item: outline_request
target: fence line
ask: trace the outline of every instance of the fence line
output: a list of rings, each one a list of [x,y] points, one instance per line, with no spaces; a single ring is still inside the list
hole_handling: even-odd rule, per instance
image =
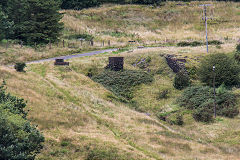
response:
[[[93,47],[105,47],[107,43],[108,48],[109,47],[114,46],[118,47],[121,45],[117,45],[113,43],[109,40],[107,42],[103,40],[101,41],[96,41],[92,40],[88,41],[80,40],[77,42],[68,42],[64,40],[62,40],[55,43],[53,43],[50,41],[45,47],[49,49],[53,49],[55,47],[60,48],[58,47],[67,48],[74,48]],[[124,44],[121,46],[138,45],[148,45],[161,44],[172,43],[176,43],[184,41],[192,42],[193,41],[197,41],[193,39],[183,40],[177,40],[165,38],[164,40],[160,41],[156,40],[148,41],[130,41],[120,44]],[[3,46],[5,46],[6,49],[10,48],[11,45],[20,45],[21,48],[23,48],[23,42],[21,41],[16,43],[8,40],[4,43],[1,43],[0,45]],[[226,37],[222,38],[223,37],[215,39],[216,40],[218,40],[228,42],[235,42],[240,43],[240,38],[230,38]],[[38,47],[37,43],[35,42],[33,46],[36,48]],[[203,40],[199,40],[203,42],[205,41]]]

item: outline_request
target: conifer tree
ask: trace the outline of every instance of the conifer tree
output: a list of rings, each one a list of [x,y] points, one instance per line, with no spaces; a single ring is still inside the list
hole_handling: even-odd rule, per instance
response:
[[[10,20],[14,22],[14,28],[13,26],[14,33],[9,37],[13,39],[18,39],[23,41],[28,44],[41,43],[48,43],[49,41],[53,42],[56,41],[60,34],[63,27],[63,25],[60,21],[63,15],[59,11],[59,7],[60,5],[58,1],[52,0],[8,0],[6,8],[6,11]]]
[[[2,10],[0,6],[0,40],[5,39],[3,38],[7,38],[8,34],[12,32],[11,28],[13,24],[14,23],[9,22],[7,18],[8,18],[4,12]]]
[[[99,0],[62,0],[62,3],[61,8],[66,9],[75,9],[79,10],[85,8],[94,7],[99,5],[100,4]]]

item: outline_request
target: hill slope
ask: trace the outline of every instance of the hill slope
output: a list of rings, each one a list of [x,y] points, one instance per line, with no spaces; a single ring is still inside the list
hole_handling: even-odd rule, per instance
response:
[[[200,2],[195,2],[188,5],[178,5],[174,3],[166,3],[163,7],[155,8],[149,6],[127,5],[105,5],[99,8],[95,8],[79,11],[63,11],[65,14],[63,20],[65,27],[63,38],[65,42],[74,43],[79,46],[81,42],[76,40],[76,36],[86,34],[88,38],[94,37],[94,47],[88,46],[88,42],[84,42],[83,47],[75,48],[68,46],[62,47],[52,43],[52,49],[41,47],[35,49],[25,46],[15,45],[5,50],[5,46],[0,47],[1,64],[8,64],[20,60],[24,61],[29,60],[75,53],[85,50],[91,50],[107,47],[102,45],[102,39],[106,43],[109,39],[113,47],[149,44],[164,47],[139,49],[133,49],[119,54],[113,53],[105,53],[89,57],[84,57],[70,60],[70,67],[56,67],[50,62],[28,65],[26,73],[18,73],[7,67],[0,67],[0,79],[6,79],[8,91],[28,101],[29,117],[43,133],[46,138],[45,147],[36,159],[67,159],[152,159],[240,159],[240,135],[239,116],[232,119],[218,117],[216,122],[209,124],[195,122],[189,113],[183,116],[184,126],[171,125],[157,118],[156,114],[163,111],[171,111],[177,108],[175,101],[182,91],[175,90],[172,85],[174,74],[166,64],[163,54],[173,54],[182,58],[186,58],[188,67],[196,66],[201,58],[207,54],[204,46],[194,47],[176,47],[177,41],[193,40],[204,41],[204,25],[201,21],[202,8],[198,7]],[[149,84],[142,84],[133,89],[133,98],[134,104],[121,102],[118,97],[86,76],[90,71],[94,74],[102,72],[107,63],[109,56],[125,56],[125,70],[148,72],[154,75],[154,81]],[[239,3],[210,2],[214,4],[213,10],[215,20],[209,23],[210,39],[218,39],[225,43],[218,46],[210,45],[210,53],[216,53],[220,52],[229,53],[233,52],[240,34],[239,29],[239,16],[240,8]],[[132,65],[144,58],[150,59],[147,69]],[[168,90],[169,94],[165,99],[156,98],[164,90]],[[136,44],[129,44],[128,40],[137,40]],[[234,89],[235,93],[239,94],[239,89]]]
[[[165,70],[164,73],[155,76],[155,81],[150,85],[142,85],[137,88],[135,98],[144,112],[142,113],[133,110],[129,105],[119,102],[115,99],[113,94],[94,82],[83,74],[88,68],[97,65],[100,70],[106,65],[107,57],[116,54],[104,54],[71,60],[71,67],[54,67],[52,63],[34,64],[28,66],[26,73],[17,73],[13,70],[7,68],[1,67],[1,79],[6,79],[8,90],[13,93],[27,100],[30,111],[30,119],[36,124],[46,137],[45,147],[37,159],[90,159],[94,157],[98,159],[133,159],[238,159],[239,155],[239,135],[237,134],[239,130],[239,118],[231,119],[224,119],[213,124],[195,123],[191,117],[183,117],[186,124],[182,127],[171,125],[157,119],[152,113],[166,108],[171,109],[175,98],[180,92],[176,91],[172,86],[173,73],[169,70],[159,52],[163,53],[172,48],[138,50],[128,53],[121,53],[125,57],[126,65],[126,69],[139,70],[138,68],[132,66],[132,62],[141,57],[151,56],[154,60],[150,66],[151,70],[161,68]],[[158,101],[154,98],[157,91],[165,88],[170,89],[171,93],[170,97],[165,100]]]

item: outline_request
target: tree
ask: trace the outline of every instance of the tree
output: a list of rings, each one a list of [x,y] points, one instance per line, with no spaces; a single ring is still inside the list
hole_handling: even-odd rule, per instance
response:
[[[4,86],[2,85],[0,88],[0,159],[3,160],[15,159],[33,160],[43,147],[42,142],[44,142],[44,138],[40,132],[38,131],[36,127],[30,124],[26,117],[27,113],[23,109],[25,108],[26,104],[23,99],[20,99],[16,97],[6,93]]]
[[[61,8],[64,9],[75,9],[80,10],[84,8],[94,7],[99,5],[101,3],[97,0],[62,0],[62,3]]]
[[[0,40],[7,38],[8,34],[13,32],[12,31],[12,29],[11,31],[13,25],[14,24],[8,21],[8,17],[6,15],[2,10],[0,6]]]
[[[58,1],[50,0],[8,0],[6,12],[10,20],[14,22],[14,33],[10,37],[13,39],[18,39],[23,41],[28,44],[41,43],[47,43],[50,41],[56,41],[60,34],[63,27],[63,23],[59,23],[63,15],[59,12],[59,8],[60,4]]]
[[[201,61],[200,66],[198,70],[198,73],[200,80],[210,86],[212,86],[213,82],[214,75],[213,70],[213,64],[215,67],[216,86],[219,86],[224,83],[227,87],[228,86],[238,85],[239,81],[239,77],[240,69],[236,62],[235,62],[233,58],[231,58],[224,54],[220,53],[218,54],[212,54],[207,56]]]

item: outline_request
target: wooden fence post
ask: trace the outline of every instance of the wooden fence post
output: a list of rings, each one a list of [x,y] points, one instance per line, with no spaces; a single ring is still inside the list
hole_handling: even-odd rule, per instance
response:
[[[109,39],[108,44],[109,47],[111,44]]]
[[[65,46],[65,41],[63,39],[63,49]]]
[[[6,48],[7,49],[8,49],[8,45],[9,41],[7,39]]]
[[[49,49],[53,48],[51,46],[51,41],[49,41]]]

